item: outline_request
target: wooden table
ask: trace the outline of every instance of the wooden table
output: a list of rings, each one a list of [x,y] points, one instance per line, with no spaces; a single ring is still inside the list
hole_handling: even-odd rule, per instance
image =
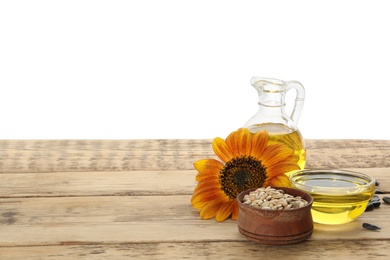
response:
[[[236,221],[229,220],[218,224],[213,220],[200,220],[198,211],[192,208],[190,200],[195,184],[195,171],[192,164],[199,159],[215,157],[212,151],[210,140],[0,140],[0,259],[60,259],[64,258],[77,259],[87,258],[114,259],[121,258],[156,259],[204,258],[213,259],[271,259],[275,257],[282,259],[308,259],[315,258],[350,259],[390,259],[390,206],[383,203],[380,208],[365,213],[354,222],[338,226],[315,225],[314,233],[310,239],[300,244],[285,246],[266,246],[249,241],[238,232]],[[336,168],[353,169],[372,175],[380,182],[379,189],[388,194],[390,190],[390,140],[307,140],[307,168]],[[382,227],[379,232],[365,230],[361,226],[364,221]]]

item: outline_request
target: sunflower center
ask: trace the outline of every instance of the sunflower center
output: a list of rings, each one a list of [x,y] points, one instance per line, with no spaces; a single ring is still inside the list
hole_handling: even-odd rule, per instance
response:
[[[243,156],[241,157],[234,158],[226,163],[224,167],[220,172],[219,177],[221,185],[221,188],[224,192],[229,198],[234,199],[241,192],[248,189],[262,187],[267,177],[266,168],[262,165],[261,161],[251,156]]]

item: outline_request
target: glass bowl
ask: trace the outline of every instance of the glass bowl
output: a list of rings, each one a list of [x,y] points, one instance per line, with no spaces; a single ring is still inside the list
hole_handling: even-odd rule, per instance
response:
[[[324,224],[340,224],[347,223],[354,220],[362,214],[365,210],[369,201],[373,197],[375,190],[375,179],[365,174],[357,172],[344,170],[330,170],[303,170],[292,173],[289,177],[293,188],[307,192],[313,197],[312,214],[314,222]]]

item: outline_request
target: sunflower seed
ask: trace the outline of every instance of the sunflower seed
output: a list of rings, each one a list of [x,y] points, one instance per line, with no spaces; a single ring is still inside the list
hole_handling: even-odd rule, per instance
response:
[[[367,204],[367,208],[366,206],[365,212],[374,210],[374,204],[371,202],[370,202]]]
[[[390,203],[390,197],[383,197],[382,200],[386,203]]]
[[[371,211],[375,209],[373,208],[377,208],[380,207],[381,204],[380,197],[375,195],[368,203],[366,208],[365,211]]]
[[[250,195],[245,195],[243,199],[243,203],[257,208],[272,210],[294,209],[299,208],[306,206],[309,203],[300,196],[295,197],[289,194],[287,194],[282,190],[277,190],[273,188],[268,187],[266,188],[260,188],[254,191],[250,192]]]
[[[252,203],[252,201],[251,200],[247,200],[243,202],[244,204],[248,205]]]
[[[381,228],[377,226],[367,223],[363,223],[362,226],[364,228],[370,230],[377,231],[381,230]]]
[[[371,201],[371,202],[375,208],[376,208],[380,207],[381,203],[380,201]]]
[[[262,197],[261,195],[259,199],[264,201],[264,199],[265,201],[268,195],[267,194],[263,194]]]
[[[375,195],[376,196],[372,196],[374,197],[370,200],[374,202],[375,201],[380,201],[380,197]]]
[[[278,199],[283,198],[283,194],[279,193],[274,193],[276,194],[272,194],[272,196],[274,199]]]
[[[262,207],[269,207],[270,206],[270,202],[266,201],[262,203]]]

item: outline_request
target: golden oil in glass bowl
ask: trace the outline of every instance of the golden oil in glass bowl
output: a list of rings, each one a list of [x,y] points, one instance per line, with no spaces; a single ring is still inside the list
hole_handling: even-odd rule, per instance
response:
[[[312,214],[314,222],[324,224],[342,224],[352,221],[362,214],[365,210],[369,201],[373,197],[375,190],[375,180],[370,176],[357,172],[342,170],[301,170],[290,175],[290,180],[294,188],[308,192],[313,197]]]

